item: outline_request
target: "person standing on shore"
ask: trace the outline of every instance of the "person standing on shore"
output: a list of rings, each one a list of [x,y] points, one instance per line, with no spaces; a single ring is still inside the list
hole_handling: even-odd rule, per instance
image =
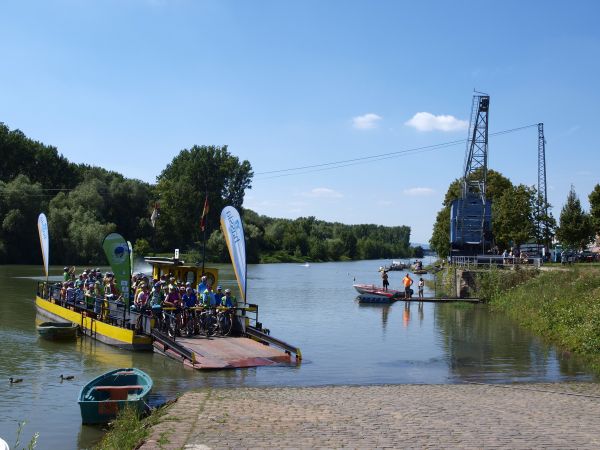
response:
[[[405,276],[403,279],[403,283],[405,291],[405,299],[410,299],[411,297],[411,287],[413,283],[413,281],[410,277],[408,273],[407,272]]]

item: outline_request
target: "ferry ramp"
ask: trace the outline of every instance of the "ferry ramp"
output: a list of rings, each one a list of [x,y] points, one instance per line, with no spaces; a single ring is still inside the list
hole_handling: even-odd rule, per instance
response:
[[[301,359],[300,350],[282,341],[272,337],[253,327],[247,327],[245,336],[236,337],[232,336],[215,336],[209,337],[201,336],[173,338],[156,329],[152,330],[153,343],[154,347],[158,352],[181,362],[188,367],[200,370],[230,369],[298,363]]]

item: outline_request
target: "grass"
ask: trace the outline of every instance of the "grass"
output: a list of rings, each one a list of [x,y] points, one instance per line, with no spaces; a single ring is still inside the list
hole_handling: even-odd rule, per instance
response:
[[[490,304],[493,309],[502,311],[518,322],[538,335],[564,349],[583,355],[590,363],[595,373],[600,373],[600,270],[597,266],[570,266],[568,270],[543,272],[538,276],[504,292],[492,292]]]
[[[119,414],[116,419],[112,422],[109,430],[104,436],[96,448],[96,450],[135,449],[149,435],[151,427],[158,423],[164,412],[164,408],[159,408],[145,418],[140,418],[135,409],[126,406]]]

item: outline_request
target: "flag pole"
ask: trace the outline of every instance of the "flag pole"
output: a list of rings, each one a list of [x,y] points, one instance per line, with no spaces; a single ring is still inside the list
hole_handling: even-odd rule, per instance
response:
[[[206,247],[206,217],[208,213],[208,193],[206,187],[205,194],[205,200],[202,213],[201,222],[202,229],[203,235],[203,241],[202,262],[202,275],[206,274],[205,273],[205,269]]]

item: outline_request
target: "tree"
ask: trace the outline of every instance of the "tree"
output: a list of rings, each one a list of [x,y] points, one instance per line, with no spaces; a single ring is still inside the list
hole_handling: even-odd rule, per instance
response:
[[[590,216],[582,210],[580,202],[572,185],[568,195],[566,204],[562,208],[560,216],[560,225],[557,230],[556,236],[565,248],[583,249],[591,242],[594,236],[593,224]]]
[[[47,202],[44,197],[41,185],[37,183],[32,183],[26,175],[18,175],[15,179],[7,183],[0,182],[0,262],[4,263],[11,262],[25,262],[29,263],[41,261],[38,232],[36,225],[39,213],[46,208]]]
[[[156,192],[160,202],[161,216],[157,224],[157,240],[163,249],[178,247],[183,248],[189,247],[202,239],[199,225],[206,193],[209,199],[209,212],[206,223],[207,232],[210,236],[212,231],[219,228],[219,219],[222,208],[228,204],[239,209],[243,202],[245,189],[250,188],[253,174],[249,161],[241,161],[227,151],[227,146],[195,146],[190,149],[182,150],[162,172],[157,179]]]
[[[535,203],[532,207],[534,214],[534,220],[535,228],[534,233],[536,242],[543,245],[545,248],[549,249],[556,231],[556,221],[551,212],[550,211],[552,207],[549,203],[544,201],[543,197],[536,192],[534,192]]]
[[[593,223],[594,231],[596,235],[600,235],[600,184],[597,184],[589,195],[590,209],[590,215]]]
[[[521,244],[526,242],[535,235],[534,216],[532,208],[532,204],[534,200],[533,190],[521,184],[517,186],[512,186],[505,190],[500,196],[492,205],[492,221],[493,235],[498,246],[502,248],[509,248],[511,245],[517,247]]]

